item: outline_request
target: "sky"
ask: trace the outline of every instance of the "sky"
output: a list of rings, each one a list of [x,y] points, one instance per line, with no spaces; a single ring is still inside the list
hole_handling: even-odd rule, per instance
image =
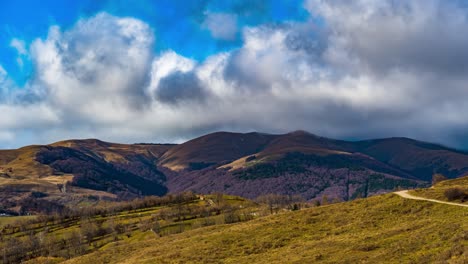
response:
[[[283,133],[300,129],[328,137],[352,140],[400,136],[435,142],[462,149],[468,149],[468,8],[462,0],[337,0],[333,1],[315,0],[173,0],[57,1],[0,0],[0,148],[14,148],[30,144],[45,144],[69,138],[97,138],[108,141],[129,143],[142,142],[179,142],[214,131]]]

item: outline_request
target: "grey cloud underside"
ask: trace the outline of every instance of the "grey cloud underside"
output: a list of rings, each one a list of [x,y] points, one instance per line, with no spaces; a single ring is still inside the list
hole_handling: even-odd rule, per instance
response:
[[[152,52],[153,45],[157,45],[157,38],[146,23],[135,19],[119,18],[104,13],[82,21],[66,32],[52,28],[47,39],[34,41],[31,46],[30,54],[36,65],[36,78],[30,82],[21,94],[11,94],[8,100],[0,101],[0,110],[12,116],[0,125],[0,144],[42,143],[72,137],[96,137],[107,140],[130,142],[155,141],[178,141],[216,130],[280,132],[303,129],[326,136],[344,138],[364,138],[394,136],[406,136],[443,143],[458,147],[467,147],[468,120],[465,114],[468,110],[468,10],[457,1],[430,0],[400,1],[328,1],[307,0],[305,6],[313,16],[309,21],[238,29],[243,35],[243,46],[228,53],[215,54],[205,61],[197,62],[168,51],[156,56]],[[27,141],[16,137],[17,131],[28,134]],[[316,22],[318,16],[323,22]]]
[[[209,96],[205,91],[200,81],[194,72],[190,72],[186,73],[177,71],[160,80],[158,87],[155,93],[157,98],[161,102],[165,102],[173,104],[178,103],[185,100],[198,100],[202,101]]]
[[[394,68],[399,68],[445,74],[455,74],[466,73],[468,62],[468,49],[466,49],[468,42],[468,30],[465,26],[467,22],[467,15],[465,10],[453,5],[454,1],[447,1],[443,3],[439,1],[400,1],[395,4],[385,4],[385,8],[377,9],[359,24],[355,25],[344,23],[340,21],[333,21],[331,26],[335,26],[336,31],[330,36],[335,39],[346,37],[348,42],[347,48],[371,68],[377,71],[384,71]],[[337,15],[347,15],[346,11],[340,10]],[[329,20],[337,20],[330,17]]]

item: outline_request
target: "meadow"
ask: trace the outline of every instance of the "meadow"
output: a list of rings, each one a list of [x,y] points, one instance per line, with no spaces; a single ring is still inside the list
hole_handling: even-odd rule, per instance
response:
[[[468,212],[466,208],[428,202],[405,199],[393,194],[386,194],[365,199],[311,208],[293,212],[284,212],[259,218],[248,222],[211,226],[169,236],[157,237],[147,232],[139,233],[135,238],[114,243],[93,253],[69,260],[65,263],[88,263],[95,261],[102,263],[460,263],[466,263],[468,259]]]

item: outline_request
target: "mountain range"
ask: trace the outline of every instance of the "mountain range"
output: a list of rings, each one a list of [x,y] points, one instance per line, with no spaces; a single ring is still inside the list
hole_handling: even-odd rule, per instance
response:
[[[0,213],[21,214],[58,211],[64,207],[85,206],[101,200],[123,200],[148,195],[161,196],[170,193],[189,191],[200,193],[210,193],[219,192],[253,198],[266,194],[299,195],[308,200],[332,199],[344,201],[392,191],[399,188],[406,189],[427,186],[436,172],[450,178],[457,178],[468,173],[468,153],[439,145],[406,138],[391,138],[357,141],[348,141],[325,138],[303,131],[296,131],[279,135],[259,133],[241,133],[217,132],[200,137],[181,144],[121,144],[105,142],[95,139],[61,141],[50,145],[35,145],[12,150],[0,150]]]

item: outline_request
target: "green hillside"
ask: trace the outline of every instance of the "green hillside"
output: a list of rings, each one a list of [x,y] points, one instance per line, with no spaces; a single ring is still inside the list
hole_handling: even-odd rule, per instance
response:
[[[111,203],[104,207],[86,207],[58,215],[45,215],[30,217],[25,216],[17,217],[0,217],[0,263],[16,263],[27,261],[45,263],[62,261],[99,250],[104,250],[114,243],[131,243],[146,238],[167,236],[207,226],[246,221],[271,213],[270,208],[239,197],[223,195],[222,194],[201,196],[190,193],[161,197],[148,197],[129,202]]]
[[[425,201],[406,199],[394,194],[387,194],[348,202],[309,207],[293,197],[269,195],[259,199],[257,203],[238,197],[218,194],[201,196],[187,193],[175,196],[153,197],[132,201],[112,204],[99,208],[86,208],[63,215],[30,217],[23,221],[13,218],[0,222],[0,247],[2,255],[0,263],[140,263],[456,263],[468,263],[468,208]]]
[[[387,194],[366,199],[361,199],[350,202],[318,207],[295,212],[289,212],[265,217],[242,223],[202,228],[171,236],[157,237],[148,232],[139,234],[137,238],[112,244],[91,254],[69,260],[65,263],[466,263],[468,259],[468,212],[466,208],[422,201],[404,199],[393,194]]]
[[[468,204],[468,176],[460,178],[442,181],[436,184],[431,188],[421,189],[417,189],[410,191],[411,194],[422,197],[432,199],[438,199],[436,200],[455,202]],[[457,195],[452,193],[457,193],[457,192],[461,194]]]

